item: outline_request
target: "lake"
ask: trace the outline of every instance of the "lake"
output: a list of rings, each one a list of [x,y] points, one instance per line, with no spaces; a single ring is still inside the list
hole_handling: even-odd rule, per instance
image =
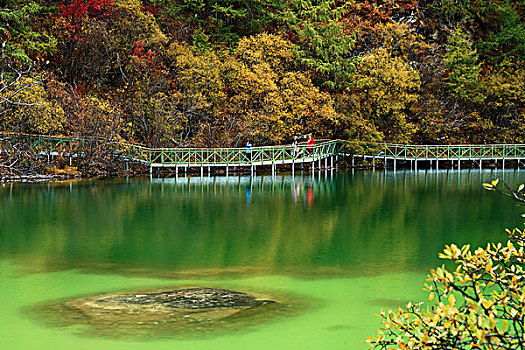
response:
[[[505,229],[523,225],[520,215],[525,209],[509,199],[482,189],[482,183],[500,177],[513,187],[525,181],[525,171],[514,170],[500,171],[483,170],[441,171],[362,171],[310,173],[276,176],[250,176],[109,179],[37,184],[4,184],[0,186],[0,332],[3,349],[149,349],[367,349],[362,341],[380,327],[380,319],[375,316],[383,307],[396,308],[410,301],[425,301],[423,285],[429,269],[444,263],[437,257],[446,243],[469,244],[475,247],[494,241],[506,241]],[[220,323],[215,329],[199,328],[198,322],[181,331],[159,333],[152,324],[135,332],[124,331],[113,325],[97,327],[82,319],[68,319],[58,306],[67,300],[104,293],[172,289],[187,286],[217,287],[270,295],[282,307],[270,317],[247,317]]]

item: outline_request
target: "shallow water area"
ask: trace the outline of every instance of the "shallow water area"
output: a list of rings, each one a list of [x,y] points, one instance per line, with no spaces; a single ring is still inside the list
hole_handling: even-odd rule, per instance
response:
[[[296,349],[303,348],[366,349],[361,342],[380,327],[380,319],[374,316],[384,307],[396,308],[409,301],[426,300],[423,284],[428,270],[443,263],[436,257],[446,243],[470,244],[474,247],[506,239],[505,229],[521,225],[523,208],[508,199],[483,190],[480,184],[500,177],[513,186],[525,181],[525,172],[521,171],[465,171],[332,172],[287,176],[193,177],[173,179],[120,179],[40,184],[7,184],[0,188],[0,296],[0,331],[5,349],[164,349],[182,347],[197,349]],[[110,293],[159,290],[180,286],[214,287],[261,294],[281,301],[278,308],[230,320],[216,327],[192,321],[182,329],[160,332],[154,323],[145,325],[140,331],[128,324],[120,328],[94,327],[91,323],[68,319],[56,306],[80,298]]]

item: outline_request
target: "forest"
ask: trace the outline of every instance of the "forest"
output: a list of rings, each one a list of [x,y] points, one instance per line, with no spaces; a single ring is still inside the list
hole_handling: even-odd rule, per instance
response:
[[[427,144],[488,143],[525,143],[525,29],[523,0],[371,0],[359,1],[323,0],[6,0],[0,10],[1,71],[0,102],[0,132],[88,137],[135,142],[150,147],[241,147],[247,142],[257,145],[289,143],[295,135],[311,133],[317,137],[364,141]]]

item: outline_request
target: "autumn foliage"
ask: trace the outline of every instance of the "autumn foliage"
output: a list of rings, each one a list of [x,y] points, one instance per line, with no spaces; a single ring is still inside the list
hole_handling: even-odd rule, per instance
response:
[[[71,135],[78,134],[77,109],[70,103],[81,100],[119,112],[118,122],[111,125],[120,138],[152,146],[237,146],[249,141],[254,145],[288,142],[297,134],[312,132],[318,136],[357,140],[414,143],[472,143],[525,142],[524,77],[523,4],[519,2],[439,0],[351,1],[322,0],[306,1],[247,0],[239,1],[209,0],[69,0],[60,2],[25,0],[6,2],[0,14],[0,38],[3,42],[2,67],[4,72],[23,72],[25,82],[33,81],[39,84],[1,106],[2,131],[20,130]],[[3,74],[4,86],[10,86],[17,75]],[[97,108],[89,108],[97,117]]]
[[[454,263],[455,269],[450,269],[444,266],[434,269],[428,276],[425,288],[428,292],[428,301],[416,303],[408,303],[406,307],[395,310],[383,309],[380,315],[383,325],[376,336],[368,336],[366,342],[374,349],[506,349],[522,349],[525,336],[525,231],[517,228],[511,231],[507,229],[509,240],[505,243],[492,243],[472,251],[469,245],[459,247],[453,244],[447,246],[439,256]],[[498,192],[521,202],[525,202],[524,187],[523,183],[515,190],[497,180],[483,184],[485,189]]]

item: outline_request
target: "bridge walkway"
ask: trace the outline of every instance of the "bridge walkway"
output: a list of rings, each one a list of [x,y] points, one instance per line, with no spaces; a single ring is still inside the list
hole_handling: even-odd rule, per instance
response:
[[[517,160],[519,165],[525,158],[525,144],[450,145],[412,145],[385,143],[368,143],[339,140],[318,140],[314,146],[310,147],[301,142],[296,149],[291,145],[283,145],[252,147],[249,153],[246,148],[150,148],[120,140],[84,139],[41,135],[9,134],[0,134],[0,146],[4,152],[9,144],[23,143],[25,150],[49,157],[58,155],[71,158],[82,157],[88,152],[96,152],[102,149],[121,161],[141,164],[149,167],[152,172],[154,168],[182,168],[201,167],[201,172],[204,167],[222,168],[241,167],[252,168],[270,166],[274,172],[277,165],[290,165],[293,171],[296,164],[310,164],[312,170],[322,168],[324,163],[324,168],[332,168],[340,155],[351,156],[353,166],[355,158],[372,159],[375,166],[375,160],[383,160],[386,164],[390,161],[395,170],[398,161],[410,161],[416,170],[419,161],[432,161],[438,169],[440,161],[456,161],[460,170],[462,161],[467,160],[477,162],[481,168],[484,160],[496,161]]]

